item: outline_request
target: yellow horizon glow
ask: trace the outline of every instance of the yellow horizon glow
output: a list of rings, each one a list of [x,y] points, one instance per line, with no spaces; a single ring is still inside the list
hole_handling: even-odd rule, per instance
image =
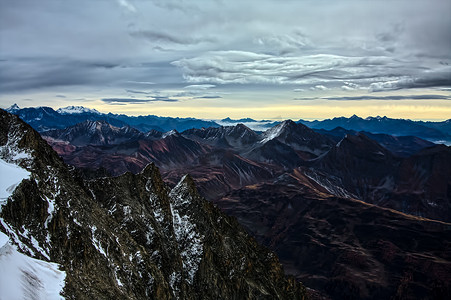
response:
[[[190,117],[202,119],[222,119],[228,117],[235,119],[246,118],[246,117],[258,120],[269,119],[291,119],[295,120],[302,119],[316,119],[320,120],[342,116],[347,117],[354,115],[364,118],[370,116],[386,116],[390,118],[399,118],[417,120],[446,120],[451,118],[451,102],[444,100],[428,100],[427,103],[417,100],[406,100],[394,102],[374,100],[348,101],[325,101],[315,103],[308,103],[297,105],[278,104],[240,107],[224,106],[217,105],[213,106],[181,105],[174,106],[168,105],[156,105],[153,103],[144,109],[143,104],[113,105],[102,104],[89,106],[103,112],[120,113],[130,115],[154,115],[166,117]]]
[[[326,100],[321,97],[362,96],[362,91],[349,92],[337,91],[330,91],[326,94],[307,92],[302,94],[289,91],[274,91],[243,92],[231,92],[218,99],[206,99],[178,98],[179,102],[167,102],[157,101],[137,104],[127,103],[123,105],[114,105],[105,103],[100,99],[120,97],[113,93],[109,94],[104,91],[93,92],[89,91],[84,95],[67,93],[67,99],[55,99],[55,93],[46,92],[25,94],[21,96],[26,99],[15,101],[9,96],[0,97],[1,107],[6,108],[16,102],[20,107],[41,106],[49,106],[55,109],[71,105],[78,105],[96,109],[103,113],[114,113],[134,116],[143,115],[155,115],[165,117],[189,117],[203,119],[217,120],[229,117],[233,119],[247,118],[276,120],[293,119],[320,120],[343,116],[349,117],[355,114],[363,118],[380,115],[392,118],[432,121],[439,121],[451,119],[451,100],[438,100],[434,99],[424,100]],[[416,95],[440,95],[451,98],[449,91],[429,90],[411,90],[382,93],[378,93],[377,96]],[[298,96],[301,96],[312,100],[292,100]],[[363,94],[371,96],[376,94]],[[91,97],[85,97],[88,93]]]

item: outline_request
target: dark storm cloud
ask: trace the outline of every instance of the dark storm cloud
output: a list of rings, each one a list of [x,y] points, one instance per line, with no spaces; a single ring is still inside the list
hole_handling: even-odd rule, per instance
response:
[[[180,100],[170,98],[165,96],[151,96],[152,98],[151,102],[152,101],[156,101],[173,102],[177,102]]]
[[[118,67],[120,65],[101,62],[87,62],[57,58],[15,58],[0,62],[0,90],[5,91],[19,91],[37,88],[42,88],[60,86],[87,85],[108,82],[111,78],[111,69]]]
[[[154,85],[154,82],[144,81],[153,78],[157,78],[162,82],[172,80],[173,75],[165,70],[168,68],[160,63],[153,63],[123,64],[112,62],[76,60],[58,57],[29,57],[27,58],[11,58],[7,60],[0,61],[0,92],[18,92],[36,89],[40,89],[70,86],[83,86],[100,87],[104,88],[114,86],[122,87],[139,88],[145,85]],[[147,93],[142,91],[130,89],[125,90],[130,93]]]
[[[377,96],[364,95],[362,96],[355,96],[333,97],[306,97],[294,98],[293,100],[307,101],[312,100],[322,100],[343,101],[352,101],[375,100],[383,100],[387,101],[396,100],[451,100],[451,96],[437,95],[407,95]]]
[[[150,92],[142,91],[134,90],[126,89],[126,92],[136,94],[150,94]]]
[[[141,103],[147,103],[153,101],[150,99],[144,99],[126,98],[103,98],[102,101],[109,104],[126,103],[138,104]]]
[[[150,30],[143,30],[139,31],[134,31],[130,32],[131,36],[145,39],[151,42],[155,42],[170,43],[184,45],[194,45],[205,42],[214,42],[214,39],[205,37],[206,38],[197,38],[189,36],[179,36],[172,34]]]
[[[13,61],[8,61],[0,63],[0,90],[5,91],[18,91],[37,88],[42,88],[60,86],[80,85],[89,83],[93,78],[92,70],[88,67],[72,62],[67,62],[63,63],[57,60],[53,62],[48,61],[17,60]]]
[[[370,84],[370,91],[375,91],[373,92],[388,90],[396,90],[400,89],[417,88],[442,87],[451,86],[451,66],[441,66],[436,69],[424,71],[418,74],[414,77],[406,77],[398,80],[381,82],[375,82]]]
[[[100,99],[104,102],[110,104],[125,103],[134,104],[138,104],[154,102],[162,101],[163,102],[177,102],[180,100],[164,97],[155,97],[157,98],[147,99],[125,98],[106,98]]]
[[[216,95],[207,96],[209,95],[205,96],[198,96],[193,98],[196,99],[219,99],[223,97]]]

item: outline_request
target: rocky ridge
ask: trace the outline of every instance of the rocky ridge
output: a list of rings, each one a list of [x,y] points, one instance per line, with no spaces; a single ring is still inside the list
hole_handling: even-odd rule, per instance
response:
[[[249,237],[235,219],[225,215],[199,195],[191,178],[186,175],[172,190],[163,182],[157,168],[151,164],[138,174],[126,173],[120,176],[84,181],[68,168],[58,156],[34,130],[16,117],[1,110],[0,115],[0,156],[2,160],[15,164],[29,171],[31,175],[17,186],[2,208],[0,215],[0,230],[9,236],[12,243],[22,252],[34,258],[58,263],[66,273],[64,296],[69,299],[200,299],[305,299],[305,291],[301,284],[286,278],[276,256]]]

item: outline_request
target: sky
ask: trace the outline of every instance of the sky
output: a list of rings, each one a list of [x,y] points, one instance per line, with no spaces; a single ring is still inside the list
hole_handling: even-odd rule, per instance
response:
[[[71,105],[80,105],[101,111],[137,115],[152,114],[161,116],[192,117],[210,119],[250,117],[256,119],[322,119],[355,114],[364,117],[377,115],[418,120],[443,120],[451,118],[451,0],[257,0],[76,0],[0,0],[0,108],[6,108],[15,103],[22,107],[39,106],[63,107]]]

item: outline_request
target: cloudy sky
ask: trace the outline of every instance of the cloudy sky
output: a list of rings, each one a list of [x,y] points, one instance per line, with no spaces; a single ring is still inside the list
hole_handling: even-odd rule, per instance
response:
[[[0,0],[0,107],[5,108],[15,103],[22,107],[47,105],[56,108],[71,105],[81,105],[108,112],[217,119],[229,116],[233,118],[250,117],[261,119],[319,119],[356,114],[363,117],[381,115],[414,119],[437,120],[451,119],[451,1],[447,0],[284,0],[189,0],[39,0]]]

